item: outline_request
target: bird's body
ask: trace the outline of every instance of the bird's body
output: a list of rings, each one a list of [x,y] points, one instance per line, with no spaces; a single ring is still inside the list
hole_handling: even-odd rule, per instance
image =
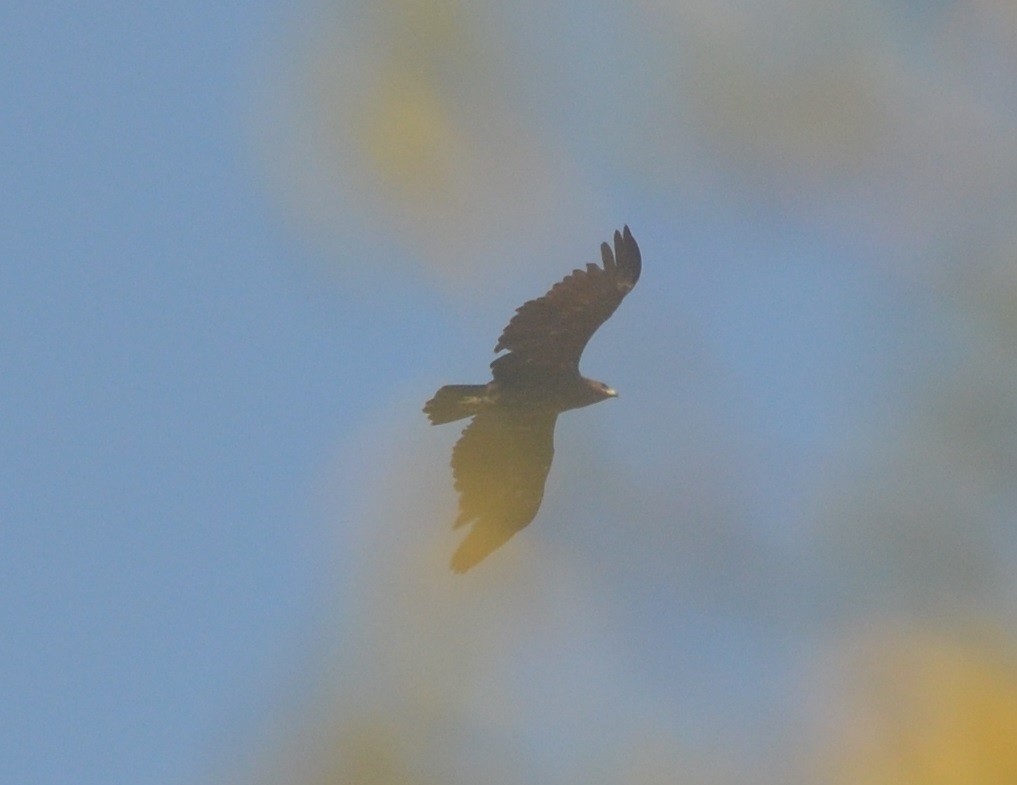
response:
[[[584,378],[577,373],[573,375],[554,375],[543,380],[505,381],[492,381],[485,385],[447,385],[438,391],[425,410],[433,424],[442,424],[478,414],[496,408],[517,408],[527,411],[543,411],[557,413],[589,405],[618,394],[600,382]]]
[[[558,414],[616,396],[613,390],[601,382],[583,377],[577,369],[581,353],[591,335],[613,312],[638,279],[642,268],[639,249],[627,226],[614,235],[614,254],[605,242],[601,247],[603,266],[588,264],[584,270],[576,270],[542,297],[521,306],[500,337],[494,351],[509,350],[491,362],[493,380],[485,385],[446,385],[423,407],[433,425],[473,417],[453,451],[452,465],[456,488],[460,493],[460,510],[455,527],[473,522],[473,527],[452,558],[452,569],[460,573],[470,568],[533,520],[540,505],[553,454],[553,431]]]

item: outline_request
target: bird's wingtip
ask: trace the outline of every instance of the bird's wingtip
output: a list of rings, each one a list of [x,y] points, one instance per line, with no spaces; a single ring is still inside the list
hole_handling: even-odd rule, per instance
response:
[[[633,287],[641,275],[641,253],[638,245],[630,230],[629,226],[625,223],[623,233],[615,231],[615,243],[616,247],[615,254],[621,267],[626,270],[630,278],[629,285]]]

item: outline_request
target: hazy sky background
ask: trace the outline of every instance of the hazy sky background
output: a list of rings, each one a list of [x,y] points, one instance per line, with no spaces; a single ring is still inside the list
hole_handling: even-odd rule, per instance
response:
[[[385,0],[372,3],[104,5],[17,3],[2,15],[0,274],[0,781],[13,783],[376,782],[855,782],[891,770],[925,783],[934,750],[941,782],[1006,781],[1017,768],[1015,747],[990,745],[1017,725],[1017,317],[1017,14],[1009,2],[665,2],[507,5]],[[587,261],[626,222],[643,248],[644,278],[585,353],[583,370],[620,390],[619,400],[562,416],[544,507],[534,524],[465,578],[448,574],[455,500],[447,464],[458,427],[429,428],[419,407],[441,383],[486,381],[490,350],[513,308]],[[909,713],[943,720],[924,736]]]

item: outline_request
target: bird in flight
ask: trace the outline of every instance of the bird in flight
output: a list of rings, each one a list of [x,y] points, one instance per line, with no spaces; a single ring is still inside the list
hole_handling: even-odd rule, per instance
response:
[[[578,366],[583,349],[597,328],[608,319],[640,277],[641,253],[627,225],[622,232],[614,231],[614,252],[606,242],[601,245],[602,267],[592,263],[571,273],[542,296],[519,307],[497,342],[494,352],[508,351],[491,362],[493,380],[486,384],[442,386],[423,408],[432,425],[473,417],[453,449],[451,464],[455,487],[459,494],[459,512],[453,528],[473,524],[451,559],[451,569],[459,574],[473,567],[532,521],[539,509],[552,460],[554,428],[558,414],[617,396],[607,384],[581,376]]]

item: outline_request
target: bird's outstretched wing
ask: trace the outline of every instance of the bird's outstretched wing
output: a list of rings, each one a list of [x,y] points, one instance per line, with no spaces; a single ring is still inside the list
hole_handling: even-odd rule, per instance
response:
[[[495,353],[507,349],[509,353],[496,358],[491,365],[495,380],[577,370],[582,351],[597,328],[610,317],[625,296],[638,281],[641,270],[640,249],[626,225],[623,232],[614,232],[614,253],[606,242],[601,245],[603,267],[590,263],[583,269],[576,269],[542,297],[527,302],[519,308],[502,333],[495,348]]]
[[[553,434],[557,415],[553,413],[504,408],[480,412],[465,430],[453,450],[452,466],[456,490],[460,493],[459,514],[453,526],[458,527],[473,522],[472,528],[453,556],[451,566],[455,572],[464,572],[476,564],[531,522],[539,510],[553,455]]]

